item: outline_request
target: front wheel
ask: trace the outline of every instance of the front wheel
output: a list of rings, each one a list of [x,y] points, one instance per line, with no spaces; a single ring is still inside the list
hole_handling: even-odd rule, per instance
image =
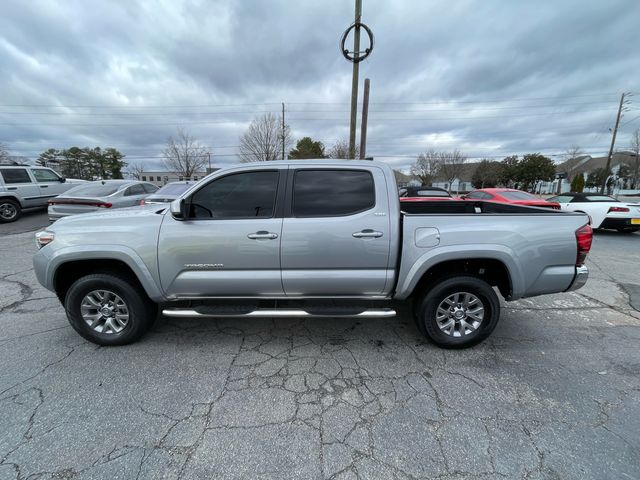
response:
[[[124,345],[138,340],[152,325],[157,315],[157,307],[147,296],[140,286],[128,278],[112,274],[94,274],[80,278],[71,286],[66,295],[64,303],[68,319],[72,327],[84,338],[99,345]]]
[[[418,328],[424,334],[436,345],[447,348],[464,348],[472,346],[487,338],[495,328],[498,322],[500,314],[500,305],[498,297],[492,287],[485,281],[477,277],[460,275],[445,278],[427,292],[418,304],[416,309],[415,316]]]

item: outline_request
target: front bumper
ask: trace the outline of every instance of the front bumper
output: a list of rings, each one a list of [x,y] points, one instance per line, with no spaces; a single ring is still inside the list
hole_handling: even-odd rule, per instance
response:
[[[576,272],[573,280],[569,288],[565,291],[574,291],[579,289],[583,287],[586,283],[588,279],[589,273],[588,269],[585,265],[581,265],[576,267]]]

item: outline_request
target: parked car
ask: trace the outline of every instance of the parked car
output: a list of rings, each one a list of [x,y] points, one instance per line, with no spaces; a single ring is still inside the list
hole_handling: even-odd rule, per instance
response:
[[[483,200],[518,205],[548,208],[559,210],[560,206],[557,202],[549,201],[524,191],[514,189],[500,188],[486,188],[472,191],[468,194],[461,197],[466,200]]]
[[[413,201],[440,201],[452,200],[454,199],[447,190],[438,187],[423,186],[419,187],[406,187],[399,190],[400,202]]]
[[[177,198],[197,182],[183,181],[174,182],[168,183],[156,191],[140,201],[140,205],[158,204],[169,203]]]
[[[67,216],[86,213],[104,209],[111,209],[136,206],[148,195],[157,191],[159,187],[147,182],[127,180],[100,180],[77,186],[69,190],[64,194],[48,200],[48,215],[51,222]]]
[[[65,192],[83,181],[79,180],[66,179],[50,168],[33,166],[1,166],[0,167],[0,223],[15,222],[21,215],[23,211],[32,209],[45,208],[49,199]]]
[[[173,201],[167,209],[129,209],[119,212],[102,212],[61,219],[35,235],[40,248],[33,258],[37,281],[63,301],[71,326],[86,339],[101,345],[122,345],[140,338],[156,318],[159,306],[168,317],[389,317],[395,315],[394,301],[412,301],[418,328],[435,343],[444,347],[468,347],[488,337],[499,321],[500,305],[494,286],[506,300],[574,290],[583,286],[589,273],[583,262],[592,242],[587,215],[480,201],[408,202],[400,209],[394,173],[388,165],[370,161],[337,161],[323,160],[246,163],[215,172]]]
[[[559,204],[562,210],[568,211],[585,213],[589,215],[592,227],[598,229],[614,229],[620,232],[627,233],[631,233],[640,230],[640,203],[627,203],[621,202],[610,196],[597,193],[588,193],[565,193],[548,199]]]

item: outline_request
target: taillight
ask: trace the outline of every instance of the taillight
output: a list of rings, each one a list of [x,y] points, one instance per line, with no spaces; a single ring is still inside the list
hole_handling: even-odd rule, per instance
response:
[[[629,208],[623,207],[610,207],[608,211],[608,213],[615,212],[628,212],[630,211]]]
[[[96,206],[100,208],[110,208],[112,207],[112,203],[106,202],[99,202],[101,203],[96,203]]]
[[[577,246],[577,251],[576,266],[580,266],[583,265],[587,255],[589,253],[592,243],[593,231],[591,227],[587,224],[575,231]]]

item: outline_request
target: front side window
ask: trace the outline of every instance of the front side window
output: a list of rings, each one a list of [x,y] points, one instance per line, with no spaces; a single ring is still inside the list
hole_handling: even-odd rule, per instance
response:
[[[467,196],[467,198],[476,199],[480,199],[484,197],[484,196],[483,192],[475,191],[471,191]]]
[[[50,182],[60,182],[60,177],[56,175],[53,171],[46,169],[33,169],[32,172],[37,181],[41,183]]]
[[[227,219],[260,218],[271,218],[274,214],[279,175],[279,171],[256,171],[233,174],[214,180],[201,188],[191,196],[190,218]]]
[[[30,178],[26,169],[0,169],[5,184],[32,183]]]
[[[294,177],[292,213],[296,217],[322,217],[351,215],[365,211],[375,206],[375,190],[373,177],[369,171],[349,170],[298,170]]]

